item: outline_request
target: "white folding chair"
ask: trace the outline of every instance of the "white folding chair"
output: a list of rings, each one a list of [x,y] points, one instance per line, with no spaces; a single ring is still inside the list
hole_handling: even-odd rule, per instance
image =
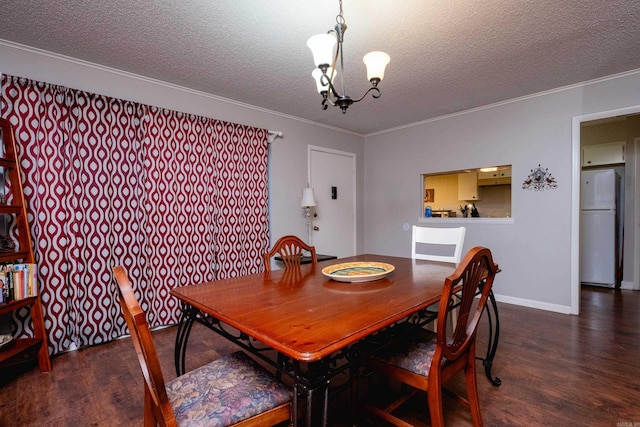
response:
[[[448,228],[420,227],[414,225],[412,231],[412,259],[418,259],[432,261],[451,263],[458,267],[462,257],[462,251],[466,229],[465,227]],[[427,307],[427,311],[435,314],[438,310],[438,304]],[[455,329],[456,317],[455,311],[450,323]],[[432,329],[436,332],[436,322],[430,323]]]

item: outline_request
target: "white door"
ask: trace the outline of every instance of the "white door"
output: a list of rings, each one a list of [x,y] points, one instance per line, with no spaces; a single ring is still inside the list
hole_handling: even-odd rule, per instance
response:
[[[318,254],[334,255],[340,258],[355,255],[356,251],[356,198],[355,189],[356,167],[356,154],[314,146],[309,146],[309,182],[314,191],[317,206],[313,209],[312,218],[311,243],[315,246]]]

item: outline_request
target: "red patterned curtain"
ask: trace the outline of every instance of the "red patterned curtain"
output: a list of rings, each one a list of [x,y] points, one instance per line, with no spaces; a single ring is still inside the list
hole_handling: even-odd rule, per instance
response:
[[[126,333],[126,326],[121,316],[111,272],[112,265],[122,264],[128,269],[138,297],[151,325],[156,326],[177,323],[179,312],[177,301],[168,294],[173,287],[257,272],[262,268],[261,255],[268,247],[267,131],[171,111],[20,78],[2,75],[0,114],[11,121],[16,131],[36,259],[39,266],[39,284],[52,353],[108,341]]]

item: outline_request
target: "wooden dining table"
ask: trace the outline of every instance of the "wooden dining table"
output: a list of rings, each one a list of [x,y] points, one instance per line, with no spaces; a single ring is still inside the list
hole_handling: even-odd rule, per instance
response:
[[[187,344],[190,330],[195,322],[201,323],[242,347],[292,379],[294,387],[294,414],[298,414],[301,408],[306,415],[305,425],[327,425],[329,384],[338,374],[357,369],[362,358],[409,333],[411,328],[430,321],[435,314],[425,309],[440,300],[444,280],[456,269],[450,264],[416,260],[409,258],[364,254],[286,270],[278,270],[174,288],[170,293],[181,301],[182,317],[176,337],[175,358],[177,375],[184,373]],[[394,270],[377,280],[354,283],[336,281],[323,275],[322,270],[332,265],[352,262],[377,262],[392,265]],[[490,371],[498,336],[497,308],[493,299],[493,323],[491,336],[495,342],[491,343],[485,359],[491,357],[487,377],[498,386]],[[295,416],[294,426],[300,423]],[[306,406],[299,406],[304,401]]]

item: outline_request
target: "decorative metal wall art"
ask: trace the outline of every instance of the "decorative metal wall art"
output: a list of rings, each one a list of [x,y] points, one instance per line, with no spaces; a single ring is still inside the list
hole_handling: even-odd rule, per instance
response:
[[[521,188],[537,191],[542,191],[545,189],[556,189],[558,185],[555,178],[549,173],[548,168],[542,168],[540,164],[537,167],[531,170],[531,173],[523,183]]]

